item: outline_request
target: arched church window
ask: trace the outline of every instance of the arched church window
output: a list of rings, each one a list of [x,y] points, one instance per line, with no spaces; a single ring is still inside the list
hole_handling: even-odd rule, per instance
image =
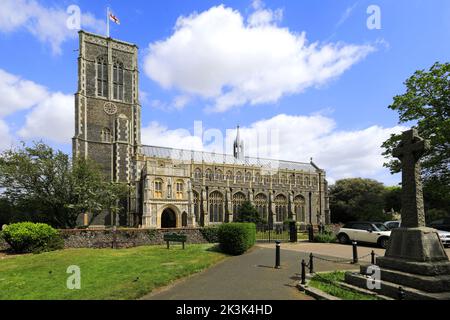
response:
[[[231,171],[227,171],[226,174],[226,178],[228,181],[232,180],[233,176],[232,172]]]
[[[161,199],[162,197],[163,183],[162,179],[156,179],[154,182],[154,198]]]
[[[184,183],[182,180],[178,180],[176,183],[176,198],[177,200],[181,200],[183,199],[183,195]]]
[[[200,180],[202,175],[201,170],[202,169],[196,168],[194,172],[194,179],[196,180]]]
[[[219,192],[215,191],[210,194],[209,199],[210,217],[210,221],[213,222],[223,222],[224,204],[224,199],[223,195]]]
[[[115,61],[113,65],[113,98],[116,100],[123,100],[124,82],[124,72],[123,65],[120,61]]]
[[[293,174],[291,174],[289,178],[289,183],[293,185],[294,183],[295,185],[295,175]]]
[[[212,171],[209,169],[208,168],[205,172],[205,176],[206,180],[210,180],[209,181],[213,180],[213,178]]]
[[[101,141],[104,142],[111,142],[111,132],[109,128],[103,128],[101,132]]]
[[[280,194],[281,195],[276,196],[274,201],[275,205],[276,218],[276,222],[282,222],[286,220],[287,216],[287,208],[288,202],[287,204],[287,199],[284,195]]]
[[[309,186],[310,184],[310,178],[309,177],[305,177],[304,182],[306,186]]]
[[[297,221],[307,222],[306,221],[305,210],[305,204],[306,202],[303,196],[299,195],[294,198],[294,211],[297,217]]]
[[[218,169],[216,171],[216,179],[220,181],[223,180],[223,174],[222,170]]]
[[[256,173],[255,176],[255,182],[257,183],[261,183],[261,175],[258,173]]]
[[[246,198],[244,194],[240,192],[234,194],[232,198],[233,216],[233,220],[237,220],[237,217],[238,219],[240,209],[245,201],[246,201]]]
[[[236,174],[236,180],[237,182],[241,182],[243,180],[243,176],[241,172],[239,170]]]
[[[297,185],[301,185],[302,183],[302,176],[301,175],[297,175],[296,178],[296,183]]]
[[[102,57],[97,58],[96,64],[97,64],[96,72],[97,80],[97,95],[103,97],[108,97],[108,65],[107,60],[105,56],[100,56]]]
[[[267,196],[261,193],[257,195],[256,195],[254,199],[255,206],[261,219],[262,219],[267,222],[267,211],[268,205]]]
[[[248,182],[251,181],[252,177],[251,173],[249,172],[248,171],[245,175],[245,179],[247,183]]]

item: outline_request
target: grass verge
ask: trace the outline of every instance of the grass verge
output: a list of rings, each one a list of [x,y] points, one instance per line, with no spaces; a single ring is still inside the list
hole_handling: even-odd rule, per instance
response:
[[[126,249],[68,249],[33,255],[23,255],[0,260],[0,300],[10,299],[88,299],[92,300],[109,299],[135,299],[147,294],[156,288],[166,285],[177,279],[196,273],[215,264],[227,256],[214,250],[212,244],[205,245],[187,245],[185,251],[179,246],[173,246],[169,251],[163,246],[149,246]],[[80,267],[81,275],[81,289],[70,290],[66,287],[67,279],[72,275],[67,273],[67,268],[72,265]]]
[[[333,296],[346,300],[381,300],[375,296],[373,296],[354,291],[353,290],[341,287],[336,283],[344,281],[345,273],[344,271],[336,271],[328,273],[321,273],[320,275],[316,275],[309,281],[308,285],[323,291],[324,292]]]

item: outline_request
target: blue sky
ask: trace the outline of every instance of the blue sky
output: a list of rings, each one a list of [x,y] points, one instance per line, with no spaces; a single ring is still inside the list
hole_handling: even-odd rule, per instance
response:
[[[397,126],[397,114],[387,108],[393,96],[404,91],[403,83],[415,70],[428,68],[436,61],[448,61],[450,53],[450,2],[444,0],[424,1],[343,1],[328,0],[314,1],[193,1],[169,0],[163,1],[57,1],[1,0],[0,5],[0,121],[1,149],[22,140],[29,141],[41,139],[67,152],[71,150],[70,138],[73,133],[73,95],[77,88],[77,32],[66,28],[67,8],[71,5],[78,5],[83,15],[82,29],[104,34],[105,9],[108,5],[120,20],[120,26],[111,24],[111,36],[139,45],[139,56],[143,143],[201,149],[203,141],[194,136],[194,121],[202,121],[203,129],[218,129],[224,133],[240,123],[244,140],[250,140],[262,130],[275,130],[279,136],[275,152],[260,152],[265,156],[274,156],[297,161],[308,161],[310,157],[327,171],[331,181],[345,177],[360,176],[374,178],[389,184],[398,184],[399,176],[392,176],[382,166],[380,144],[393,132],[398,132],[405,128]],[[368,29],[367,24],[369,5],[378,5],[381,13],[381,29]],[[249,142],[249,155],[257,148]],[[203,148],[210,149],[207,143],[203,142]],[[231,131],[227,141],[235,134]]]

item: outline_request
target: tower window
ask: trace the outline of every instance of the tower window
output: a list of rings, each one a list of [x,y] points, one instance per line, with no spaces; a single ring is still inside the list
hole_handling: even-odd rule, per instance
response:
[[[108,97],[108,65],[106,60],[103,56],[97,60],[97,95],[103,97]]]
[[[111,142],[111,132],[109,128],[104,128],[103,130],[102,128],[101,135],[101,141],[104,142]]]
[[[119,62],[115,62],[113,66],[113,98],[116,100],[123,100],[123,93],[124,79],[124,75],[123,64]]]

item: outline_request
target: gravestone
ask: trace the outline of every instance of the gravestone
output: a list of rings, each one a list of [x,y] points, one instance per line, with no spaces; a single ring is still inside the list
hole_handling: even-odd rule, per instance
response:
[[[416,128],[403,132],[402,139],[397,148],[394,149],[393,155],[401,160],[402,172],[402,194],[401,227],[392,231],[387,249],[384,257],[377,258],[376,263],[380,270],[379,288],[373,289],[381,293],[396,298],[398,294],[398,288],[401,287],[407,299],[450,299],[450,262],[436,230],[426,227],[421,178],[420,158],[429,147],[429,142],[419,137]],[[347,283],[367,288],[367,284],[370,267],[366,265],[361,265],[361,274],[348,272],[345,277]]]

